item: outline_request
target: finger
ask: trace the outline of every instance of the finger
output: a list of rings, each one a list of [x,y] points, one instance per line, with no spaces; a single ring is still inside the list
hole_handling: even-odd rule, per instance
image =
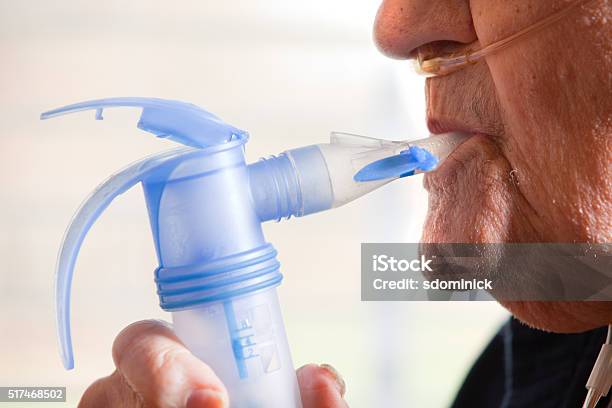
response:
[[[119,372],[115,371],[112,375],[99,379],[89,386],[83,395],[78,405],[79,408],[85,408],[128,407],[142,407],[142,402],[139,396],[129,387]]]
[[[324,364],[320,366],[313,364],[309,364],[298,369],[297,374],[301,395],[302,401],[304,408],[348,408],[348,404],[343,399],[346,387],[344,381],[338,372],[331,366]]]
[[[222,383],[209,366],[197,358],[181,343],[167,323],[156,321],[142,321],[128,326],[117,337],[113,346],[113,358],[118,371],[123,377],[128,386],[141,398],[145,406],[158,407],[174,407],[178,406],[212,408],[229,407],[227,391]]]
[[[151,405],[144,405],[143,399],[131,387],[120,372],[116,370],[112,375],[99,379],[89,386],[83,395],[78,405],[79,408],[106,408],[110,407],[133,408],[149,407]],[[202,389],[192,392],[185,407],[190,408],[209,408],[224,407],[222,401],[220,402],[216,391],[211,391],[207,389]]]

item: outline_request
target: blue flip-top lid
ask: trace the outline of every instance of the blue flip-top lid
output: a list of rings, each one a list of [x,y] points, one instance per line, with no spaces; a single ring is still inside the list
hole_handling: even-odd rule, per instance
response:
[[[90,228],[115,197],[126,191],[139,182],[151,179],[184,161],[194,156],[201,157],[201,149],[228,143],[244,143],[248,138],[248,133],[226,123],[216,116],[192,104],[178,101],[153,98],[128,97],[95,100],[77,103],[43,113],[40,119],[47,119],[62,115],[91,109],[96,110],[96,119],[101,120],[103,110],[110,107],[130,107],[143,108],[138,124],[139,128],[162,138],[166,138],[192,148],[182,148],[160,153],[135,163],[112,176],[100,185],[83,203],[74,216],[65,234],[56,265],[56,280],[55,284],[57,328],[61,354],[64,365],[68,370],[74,367],[74,361],[70,325],[70,310],[71,284],[76,260],[81,246]]]
[[[202,148],[227,142],[237,135],[244,135],[246,132],[227,124],[218,117],[192,104],[180,101],[155,98],[131,97],[120,97],[87,101],[61,107],[41,114],[41,119],[47,119],[66,114],[92,109],[96,109],[96,119],[101,120],[103,110],[110,107],[138,107],[143,109],[137,126],[141,129],[154,134],[158,137],[166,138],[191,147]]]

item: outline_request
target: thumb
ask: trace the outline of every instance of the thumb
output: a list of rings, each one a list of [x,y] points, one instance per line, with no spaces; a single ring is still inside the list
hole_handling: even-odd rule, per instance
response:
[[[343,397],[346,389],[345,383],[341,376],[332,366],[325,364],[319,365],[313,364],[309,364],[302,367],[297,370],[297,375],[300,388],[302,402],[304,408],[348,408],[348,404],[344,401]]]

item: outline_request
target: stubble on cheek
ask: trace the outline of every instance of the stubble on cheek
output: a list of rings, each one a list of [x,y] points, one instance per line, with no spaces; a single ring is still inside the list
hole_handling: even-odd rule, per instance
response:
[[[520,177],[502,152],[500,147],[488,136],[476,135],[471,138],[453,154],[435,171],[425,176],[425,186],[429,192],[429,206],[422,241],[430,243],[516,243],[547,242],[542,232],[545,228],[544,222],[530,203],[525,199],[520,188]]]
[[[498,148],[484,136],[478,135],[468,140],[457,154],[452,155],[440,168],[438,174],[426,175],[425,184],[429,192],[429,210],[424,229],[423,242],[481,243],[486,242],[503,242],[507,239],[509,208],[512,202],[509,187],[508,178],[511,170],[509,164],[500,156]]]
[[[485,136],[477,135],[468,140],[459,153],[448,158],[449,162],[442,165],[437,174],[426,175],[425,184],[429,192],[429,209],[422,239],[424,243],[477,243],[504,242],[508,240],[510,216],[510,207],[512,203],[512,195],[510,191],[510,166],[500,154],[498,148]]]

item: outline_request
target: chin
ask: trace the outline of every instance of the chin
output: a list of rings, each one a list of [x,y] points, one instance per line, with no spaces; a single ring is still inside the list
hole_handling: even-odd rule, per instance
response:
[[[516,192],[508,176],[511,168],[491,142],[483,137],[474,137],[463,144],[456,153],[435,172],[426,174],[425,185],[429,192],[429,209],[422,237],[422,243],[475,243],[532,242],[557,242],[556,237],[545,237],[538,233],[546,227],[523,222],[528,219],[537,220],[537,215],[529,213],[530,209]],[[563,301],[500,301],[518,320],[531,327],[545,331],[559,333],[579,333],[612,324],[612,302]]]
[[[514,301],[512,302],[499,302],[506,308],[519,320],[530,327],[550,332],[559,333],[579,333],[612,324],[612,302],[540,302]]]

